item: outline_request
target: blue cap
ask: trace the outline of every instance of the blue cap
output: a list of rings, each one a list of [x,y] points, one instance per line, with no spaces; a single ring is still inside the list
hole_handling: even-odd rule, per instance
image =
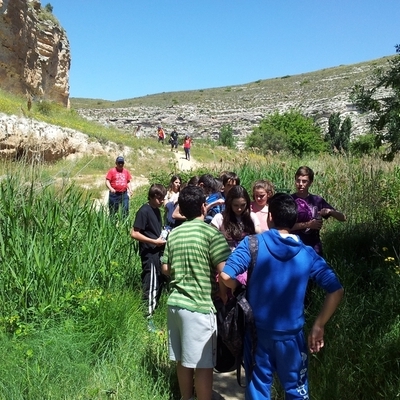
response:
[[[118,156],[116,159],[116,163],[124,163],[124,158],[122,156]]]

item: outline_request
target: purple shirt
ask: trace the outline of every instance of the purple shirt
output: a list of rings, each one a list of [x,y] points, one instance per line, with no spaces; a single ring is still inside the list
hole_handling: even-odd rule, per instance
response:
[[[297,222],[307,222],[313,219],[313,209],[315,206],[317,211],[320,211],[324,208],[335,210],[330,204],[325,201],[321,196],[310,194],[305,198],[301,198],[296,194],[292,194],[293,199],[296,201],[298,212]],[[298,235],[305,245],[313,247],[317,254],[322,255],[322,245],[320,237],[320,231],[313,229],[300,229],[293,232]],[[326,219],[330,216],[326,216],[325,219]]]

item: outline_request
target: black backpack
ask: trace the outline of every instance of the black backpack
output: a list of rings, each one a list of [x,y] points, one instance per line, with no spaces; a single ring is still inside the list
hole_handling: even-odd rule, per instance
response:
[[[255,363],[254,355],[257,344],[257,337],[253,314],[251,307],[247,300],[246,295],[247,288],[243,285],[235,289],[234,296],[224,305],[220,300],[215,302],[217,310],[218,337],[217,340],[217,362],[215,370],[219,372],[228,372],[237,369],[237,380],[240,386],[243,386],[241,382],[241,369],[243,362],[243,358],[244,336],[247,328],[250,332],[252,344],[252,368]],[[249,267],[247,280],[249,281],[252,271],[256,262],[258,250],[258,239],[255,234],[248,237],[251,256],[251,263]],[[247,372],[251,374],[251,370]]]

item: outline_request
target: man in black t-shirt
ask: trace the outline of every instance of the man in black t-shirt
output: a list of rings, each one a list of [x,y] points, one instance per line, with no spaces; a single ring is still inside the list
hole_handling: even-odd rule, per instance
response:
[[[161,273],[161,268],[160,257],[162,256],[165,246],[165,239],[161,238],[162,224],[162,219],[160,209],[163,203],[167,191],[164,186],[160,184],[153,184],[150,188],[148,194],[148,203],[144,204],[137,212],[131,233],[131,237],[139,242],[139,254],[141,258],[142,266],[142,272],[141,276],[143,291],[143,298],[147,306],[147,310],[146,314],[149,319],[149,330],[155,330],[151,317],[158,303],[165,282],[165,278]]]
[[[178,143],[178,134],[175,129],[171,132],[170,141],[171,146],[171,150],[172,152],[175,148],[176,153],[178,150],[177,151]]]

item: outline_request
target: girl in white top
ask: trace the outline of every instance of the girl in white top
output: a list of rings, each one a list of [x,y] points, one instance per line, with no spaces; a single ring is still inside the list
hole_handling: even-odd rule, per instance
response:
[[[270,181],[266,180],[257,180],[253,185],[252,189],[252,193],[254,201],[250,205],[251,211],[255,213],[259,219],[260,225],[260,231],[263,232],[269,230],[267,223],[268,211],[268,201],[274,194],[274,186]]]
[[[164,199],[164,205],[166,212],[166,224],[172,228],[174,227],[175,221],[172,215],[177,205],[181,184],[181,179],[179,175],[173,175],[170,180],[170,183],[167,192],[166,196]]]
[[[239,242],[246,236],[260,232],[260,223],[256,214],[251,212],[250,207],[251,200],[245,188],[237,184],[230,189],[225,200],[225,210],[221,213],[215,215],[210,224],[215,227],[223,233],[232,251],[236,248]]]

